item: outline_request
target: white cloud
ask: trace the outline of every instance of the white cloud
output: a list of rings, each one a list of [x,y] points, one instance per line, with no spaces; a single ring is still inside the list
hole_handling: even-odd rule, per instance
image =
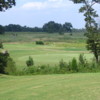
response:
[[[22,8],[27,9],[32,9],[33,8],[38,9],[45,8],[46,4],[41,2],[31,2],[24,4],[22,7]]]
[[[70,1],[66,0],[45,0],[47,1],[35,2],[29,2],[23,5],[22,8],[25,9],[40,9],[51,8],[55,8],[68,7],[72,6],[74,4]]]

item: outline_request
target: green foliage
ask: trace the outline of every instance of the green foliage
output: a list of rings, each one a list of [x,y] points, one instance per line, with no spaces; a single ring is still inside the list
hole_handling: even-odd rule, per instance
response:
[[[0,44],[0,48],[3,49],[3,45],[1,41]]]
[[[44,45],[44,42],[42,41],[36,41],[36,44],[39,45]]]
[[[0,27],[0,34],[4,34],[5,32],[5,30],[3,26],[1,24]]]
[[[59,62],[59,65],[60,69],[59,69],[61,73],[65,73],[67,70],[67,63],[63,61],[63,59]]]
[[[5,68],[5,73],[11,75],[17,74],[16,73],[16,68],[15,63],[12,58],[9,57],[7,60],[7,66]]]
[[[9,55],[10,54],[6,51],[2,52],[0,52],[0,73],[3,73],[4,75],[5,71],[6,66],[7,68],[7,63]]]
[[[78,63],[76,59],[77,58],[74,58],[70,61],[69,62],[65,62],[62,60],[59,61],[59,65],[52,66],[50,65],[45,65],[33,66],[25,68],[24,69],[20,71],[20,70],[18,71],[17,69],[17,72],[15,67],[12,66],[14,66],[14,62],[10,59],[10,62],[6,65],[9,66],[5,68],[6,73],[9,72],[9,74],[13,74],[14,71],[14,74],[16,70],[16,75],[31,75],[46,74],[59,74],[72,73],[85,72],[83,73],[90,72],[100,72],[100,64],[97,64],[95,61],[89,62],[85,59],[83,54],[80,54]]]
[[[53,21],[51,21],[43,25],[43,30],[44,32],[53,33],[58,33],[62,35],[63,35],[64,32],[71,32],[72,30],[72,24],[67,22],[64,23],[66,24],[61,25],[63,24],[56,23]]]
[[[76,58],[73,58],[71,64],[71,70],[77,72],[78,72],[78,66]]]
[[[75,3],[82,3],[89,2],[90,3],[89,0],[75,0],[70,0],[73,1]],[[100,3],[100,0],[91,0],[90,1],[92,1],[92,3],[96,2],[94,3]]]
[[[71,23],[65,22],[65,24],[63,24],[63,31],[66,32],[72,32],[72,29],[73,27]]]
[[[1,0],[0,3],[0,11],[1,11],[8,10],[6,9],[13,7],[11,6],[15,5],[15,0]]]
[[[94,39],[92,38],[88,38],[87,42],[88,46],[87,44],[87,49],[92,51],[93,52],[97,62],[99,62],[100,50],[100,34],[96,34],[95,32],[94,36],[95,34]]]
[[[6,51],[2,51],[4,52],[0,52],[0,73],[5,74],[15,74],[16,70],[15,63],[11,57],[10,59],[9,53]]]
[[[34,62],[32,57],[28,57],[30,58],[26,61],[27,66],[29,67],[34,65]]]
[[[85,56],[84,58],[84,54],[80,54],[79,57],[79,63],[81,66],[82,64],[84,68],[85,67],[86,61]]]
[[[86,22],[86,26],[85,24],[86,30],[87,31],[85,35],[86,35],[88,39],[87,40],[87,49],[93,52],[94,55],[96,59],[96,60],[98,64],[99,59],[98,59],[100,55],[100,36],[99,32],[98,25],[95,20],[96,17],[98,17],[98,15],[96,11],[94,10],[93,5],[96,3],[100,3],[100,0],[71,0],[75,3],[83,3],[83,5],[80,9],[79,11],[82,13],[84,13],[85,19],[84,19]]]

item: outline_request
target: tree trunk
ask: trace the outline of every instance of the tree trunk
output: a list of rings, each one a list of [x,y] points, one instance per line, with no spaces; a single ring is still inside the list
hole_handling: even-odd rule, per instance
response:
[[[97,51],[93,53],[95,54],[94,55],[96,59],[97,64],[99,61],[99,59]]]

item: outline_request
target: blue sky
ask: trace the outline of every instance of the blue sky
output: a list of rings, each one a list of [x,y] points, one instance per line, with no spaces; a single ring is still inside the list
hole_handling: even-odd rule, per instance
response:
[[[16,0],[16,6],[4,12],[1,12],[0,15],[0,19],[3,19],[0,22],[1,25],[15,24],[19,24],[23,26],[26,25],[26,26],[35,27],[35,26],[42,27],[43,24],[49,21],[53,21],[64,24],[66,22],[71,22],[74,28],[84,28],[85,22],[84,23],[84,18],[82,14],[78,12],[78,9],[82,6],[78,4],[74,5],[76,4],[74,4],[69,0]],[[100,14],[100,5],[98,5],[96,4],[94,8],[98,11],[98,14]]]

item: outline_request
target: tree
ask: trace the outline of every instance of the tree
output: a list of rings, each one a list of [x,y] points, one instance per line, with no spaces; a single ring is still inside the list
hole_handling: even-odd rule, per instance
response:
[[[55,22],[53,21],[51,21],[43,25],[43,30],[44,32],[53,33],[58,33],[62,35],[63,34],[65,33],[63,32],[71,32],[72,30],[72,24],[67,22],[64,24],[63,25]]]
[[[1,24],[0,26],[0,34],[4,34],[5,30],[3,26]]]
[[[53,33],[59,32],[59,30],[62,26],[63,25],[53,22],[55,21],[51,21],[43,25],[43,30],[44,32]]]
[[[6,51],[4,52],[0,52],[0,73],[5,73],[5,68],[7,67],[7,63],[9,55],[10,54]],[[11,8],[14,4],[15,6],[15,0],[0,0],[0,11],[4,11],[8,9],[9,8]],[[3,46],[2,45],[2,47],[3,47]]]
[[[15,0],[0,0],[0,11],[4,11],[8,9],[9,8],[11,8],[14,4],[15,6]]]
[[[65,24],[63,24],[63,28],[64,32],[72,32],[72,29],[73,27],[71,23],[65,22]]]
[[[12,32],[21,32],[22,31],[22,27],[20,25],[10,24],[6,26],[5,27],[5,31]]]
[[[99,61],[100,51],[100,34],[98,29],[98,25],[95,20],[96,16],[97,18],[98,16],[97,12],[93,9],[93,5],[96,3],[100,3],[100,0],[71,0],[75,3],[82,3],[83,5],[79,10],[79,12],[84,13],[86,25],[85,25],[87,33],[86,31],[85,35],[87,36],[87,49],[91,51],[91,53],[92,51],[95,57],[97,62]]]

